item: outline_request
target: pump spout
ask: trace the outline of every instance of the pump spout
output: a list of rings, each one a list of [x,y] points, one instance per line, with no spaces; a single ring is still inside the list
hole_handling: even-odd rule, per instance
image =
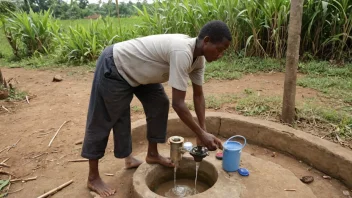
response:
[[[172,161],[175,165],[177,168],[179,165],[179,163],[182,159],[182,154],[186,153],[185,152],[185,150],[183,148],[184,138],[180,136],[173,136],[169,138],[170,148],[170,157]]]
[[[203,159],[204,158],[209,155],[208,150],[206,147],[200,146],[195,146],[197,147],[193,147],[190,152],[190,156],[191,154],[196,162],[201,162]]]

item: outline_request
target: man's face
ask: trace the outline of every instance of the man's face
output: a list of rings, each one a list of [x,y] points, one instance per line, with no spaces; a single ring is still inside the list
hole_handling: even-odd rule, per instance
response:
[[[205,59],[209,62],[215,61],[223,56],[224,51],[229,47],[230,43],[231,42],[226,39],[222,39],[224,40],[221,42],[214,43],[210,42],[210,38],[209,37],[205,37],[203,41],[203,51]]]

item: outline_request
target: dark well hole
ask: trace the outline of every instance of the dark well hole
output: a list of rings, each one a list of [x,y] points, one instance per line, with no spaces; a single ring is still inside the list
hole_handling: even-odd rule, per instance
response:
[[[146,183],[150,190],[156,193],[165,192],[165,189],[161,189],[158,187],[163,187],[165,183],[171,183],[173,187],[174,175],[174,169],[165,167],[158,165],[149,172],[146,176]],[[204,160],[200,164],[199,171],[198,169],[197,189],[199,193],[206,192],[206,190],[212,187],[216,182],[218,178],[218,174],[215,167],[210,163]],[[196,163],[192,157],[185,157],[180,161],[180,166],[177,170],[176,181],[177,185],[185,183],[192,184],[192,187],[194,187],[194,182],[196,174]],[[158,194],[162,196],[165,196],[165,194]]]
[[[174,142],[178,142],[182,140],[179,138],[174,138],[172,139]]]

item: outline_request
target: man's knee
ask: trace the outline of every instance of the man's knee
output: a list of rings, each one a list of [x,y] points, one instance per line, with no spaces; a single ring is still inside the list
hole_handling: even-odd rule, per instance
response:
[[[169,98],[165,95],[166,96],[161,97],[161,100],[159,101],[161,106],[166,107],[168,108],[170,104]]]

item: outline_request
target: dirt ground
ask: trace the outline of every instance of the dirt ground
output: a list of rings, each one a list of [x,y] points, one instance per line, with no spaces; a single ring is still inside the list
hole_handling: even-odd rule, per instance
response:
[[[3,170],[9,171],[19,178],[37,177],[36,181],[30,181],[25,183],[19,182],[10,185],[10,192],[24,188],[19,192],[12,193],[8,197],[36,197],[72,179],[75,182],[53,197],[90,197],[89,192],[85,187],[88,166],[86,162],[69,162],[67,161],[80,158],[81,146],[74,143],[83,139],[88,104],[93,73],[83,68],[78,68],[43,70],[28,70],[20,68],[12,69],[2,67],[2,72],[6,79],[15,78],[19,83],[15,86],[28,93],[30,97],[30,104],[25,101],[13,103],[0,101],[0,105],[6,107],[10,112],[0,108],[0,131],[1,137],[0,150],[18,142],[16,146],[0,153],[0,162],[8,158],[7,164],[11,166],[10,168],[3,168]],[[243,93],[245,89],[251,89],[264,95],[274,95],[281,96],[283,91],[284,73],[268,73],[245,76],[239,80],[225,81],[213,80],[204,84],[204,92],[208,95],[214,95]],[[129,197],[131,178],[134,170],[123,170],[124,161],[115,159],[112,152],[113,147],[111,135],[106,151],[106,155],[101,161],[101,173],[112,173],[116,176],[102,176],[110,184],[114,184],[118,194],[113,197]],[[309,97],[316,97],[318,93],[312,89],[297,87],[297,100]],[[134,153],[140,153],[146,151],[146,143],[142,142],[134,146]],[[143,112],[131,110],[132,121],[145,118]],[[343,186],[335,180],[321,182],[329,182],[341,194]],[[48,144],[57,130],[65,121],[69,121],[61,129],[49,148]],[[52,82],[53,76],[58,74],[64,78],[62,82]],[[134,97],[131,106],[141,106],[139,101]],[[165,89],[171,100],[171,88],[165,84]],[[192,91],[190,87],[187,96],[187,100],[192,100]],[[325,185],[318,186],[315,191],[327,189],[332,191],[332,188],[319,188]],[[288,165],[291,158],[287,158],[287,162],[281,162]],[[216,111],[226,111],[226,109],[220,109]],[[303,176],[296,172],[297,177]],[[3,175],[0,179],[6,179]]]

